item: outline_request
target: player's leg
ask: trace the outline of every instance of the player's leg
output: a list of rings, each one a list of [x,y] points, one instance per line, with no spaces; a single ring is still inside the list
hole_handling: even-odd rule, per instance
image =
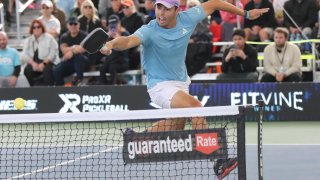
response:
[[[185,108],[196,107],[200,107],[202,106],[199,100],[195,98],[186,92],[182,91],[177,91],[173,97],[171,103],[171,108]],[[192,128],[195,129],[201,129],[208,128],[208,126],[207,122],[204,117],[193,117],[192,120]]]
[[[174,105],[172,105],[172,101],[176,101],[175,99],[177,92],[188,93],[189,82],[182,82],[168,81],[170,82],[165,82],[159,83],[154,87],[148,90],[148,92],[151,98],[152,102],[163,108],[176,108],[189,107],[182,104],[181,105],[174,103]],[[171,119],[167,119],[159,121],[155,123],[149,128],[146,130],[149,132],[165,131],[176,130],[183,130],[187,119],[185,118],[169,118]]]

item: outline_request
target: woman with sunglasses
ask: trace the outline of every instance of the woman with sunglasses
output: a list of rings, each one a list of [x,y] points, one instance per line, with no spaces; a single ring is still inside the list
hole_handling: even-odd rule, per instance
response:
[[[24,70],[24,73],[30,85],[30,86],[39,85],[43,85],[48,86],[54,84],[53,72],[52,70],[53,66],[59,62],[58,51],[58,45],[56,40],[50,34],[46,33],[46,29],[40,20],[33,20],[30,26],[29,31],[30,35],[25,41],[23,49],[23,60],[27,61],[27,65]]]
[[[97,14],[97,10],[94,6],[93,2],[90,0],[86,0],[82,3],[81,8],[81,15],[77,18],[79,18],[80,28],[81,30],[86,32],[89,33],[96,28],[101,27],[101,22]]]

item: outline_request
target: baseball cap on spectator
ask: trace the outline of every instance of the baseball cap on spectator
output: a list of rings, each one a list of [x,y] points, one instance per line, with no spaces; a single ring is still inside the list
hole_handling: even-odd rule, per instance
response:
[[[47,0],[43,0],[41,3],[41,5],[44,5],[50,8],[53,7],[53,3],[51,1]]]
[[[178,0],[156,0],[156,3],[154,4],[161,4],[165,6],[167,8],[171,8],[175,6],[178,7],[180,6],[180,1]]]
[[[78,24],[79,22],[77,17],[70,17],[67,22],[67,23],[72,24]]]
[[[118,24],[116,23],[120,22],[120,20],[118,16],[116,15],[111,15],[110,17],[109,15],[108,22],[109,25],[114,24]]]
[[[121,3],[122,6],[132,7],[134,4],[133,0],[122,0]]]

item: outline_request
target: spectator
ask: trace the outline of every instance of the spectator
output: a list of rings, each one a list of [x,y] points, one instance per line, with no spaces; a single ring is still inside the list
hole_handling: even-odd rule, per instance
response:
[[[117,79],[116,74],[128,70],[129,64],[128,60],[129,62],[128,50],[122,51],[118,51],[114,50],[109,56],[105,56],[104,59],[102,66],[100,68],[100,78],[98,82],[100,84],[117,84]],[[129,32],[126,31],[121,25],[119,17],[116,15],[111,15],[108,20],[109,28],[108,34],[109,34],[111,40],[115,38],[115,37],[124,36],[129,36]],[[106,77],[106,73],[110,73],[110,79],[108,82]]]
[[[97,14],[97,10],[91,0],[86,0],[82,2],[81,7],[81,14],[78,18],[80,25],[80,30],[85,32],[88,34],[93,30],[97,28],[102,27],[101,24],[101,22]],[[99,52],[96,53],[87,55],[90,60],[90,70],[94,70],[102,57],[101,53]]]
[[[21,70],[20,62],[20,58],[18,52],[13,48],[7,47],[8,42],[8,38],[6,33],[2,31],[0,31],[0,87],[14,87],[16,86],[17,80]]]
[[[143,19],[143,18],[136,10],[136,6],[135,6],[133,1],[131,0],[123,0],[121,3],[124,15],[124,16],[121,20],[121,25],[130,33],[128,34],[132,34],[139,28],[144,24]],[[129,59],[130,59],[129,63],[130,69],[138,69],[140,65],[140,53],[138,47],[134,47],[129,50]]]
[[[81,6],[81,15],[79,16],[80,30],[84,31],[88,33],[89,33],[93,30],[99,27],[101,27],[101,23],[99,18],[97,15],[97,10],[91,0],[84,0]]]
[[[317,13],[317,7],[318,7],[315,1],[316,0],[288,0],[284,5],[284,9],[286,10],[289,15],[285,14],[284,17],[284,25],[289,29],[290,33],[290,35],[294,36],[299,33],[299,31],[298,26],[302,31],[302,33],[308,37],[311,37],[312,31],[312,29],[314,26],[318,16]],[[289,16],[295,21],[296,22],[292,22]],[[291,38],[296,39],[296,36]],[[295,23],[296,23],[298,27],[295,26]]]
[[[265,41],[269,41],[272,37],[274,28],[276,25],[275,16],[273,6],[268,0],[252,0],[246,4],[244,9],[248,11],[257,8],[269,8],[269,11],[261,16],[260,18],[253,20],[245,19],[244,21],[244,25],[246,36],[246,40],[260,41],[264,42]]]
[[[212,41],[211,43],[212,36],[211,31],[210,33],[208,18],[204,18],[201,22],[198,23],[189,40],[189,43],[187,49],[186,59],[185,61],[187,69],[188,75],[191,76],[201,71],[205,65],[207,61],[211,59],[212,53],[211,48],[212,50]],[[199,0],[189,0],[187,5],[188,9],[197,6],[201,4]]]
[[[58,51],[58,45],[56,40],[50,35],[46,33],[44,25],[38,20],[33,20],[30,26],[29,31],[30,37],[26,38],[23,49],[23,57],[28,63],[24,70],[24,73],[30,85],[30,86],[39,85],[46,85],[44,86],[54,85],[53,70],[53,66],[59,62]]]
[[[189,43],[198,42],[207,42],[211,41],[212,37],[212,35],[209,28],[209,22],[208,18],[204,18],[200,23],[198,23],[190,38]],[[189,0],[187,6],[188,9],[199,5],[201,4],[199,0]]]
[[[146,11],[148,12],[148,15],[145,16],[145,24],[147,24],[152,20],[156,18],[155,13],[155,0],[145,0],[145,3],[144,3]]]
[[[74,7],[71,11],[71,16],[73,17],[77,17],[81,15],[81,7],[82,3],[86,0],[77,0]]]
[[[51,34],[54,38],[58,38],[59,35],[61,30],[61,26],[59,20],[55,17],[52,15],[53,11],[53,5],[51,1],[49,0],[45,0],[41,2],[41,12],[42,16],[41,16],[37,19],[40,20],[44,26],[46,30],[47,33]]]
[[[123,0],[121,3],[124,15],[125,16],[121,19],[121,23],[124,28],[131,34],[132,34],[139,28],[144,24],[143,19],[143,17],[138,13],[134,4],[133,0]]]
[[[289,34],[288,30],[280,27],[275,29],[274,39],[274,43],[267,46],[264,51],[264,69],[265,73],[261,79],[261,82],[294,82],[301,81],[301,70],[302,62],[300,58],[301,54],[299,49],[296,44],[292,44],[287,42]]]
[[[101,19],[104,19],[106,17],[106,13],[107,13],[106,9],[111,7],[111,0],[100,0],[98,6],[98,14],[99,14]]]
[[[102,18],[102,26],[106,29],[108,29],[107,25],[108,27],[107,21],[110,15],[114,14],[118,15],[121,20],[124,16],[121,5],[121,0],[111,0],[111,7],[106,9],[106,13],[103,14],[106,14],[105,17]]]
[[[235,28],[237,28],[238,24],[238,20],[237,15],[224,11],[220,11],[221,18],[222,20],[221,24],[222,28],[222,41],[232,41],[232,35]],[[227,0],[227,2],[236,6],[242,9],[243,9],[243,6],[240,1],[238,5],[236,1],[237,0]],[[243,27],[244,19],[242,16],[239,16],[239,18],[240,26]]]
[[[80,25],[78,19],[75,17],[70,17],[68,21],[67,27],[68,31],[61,36],[60,44],[60,48],[62,52],[63,56],[62,58],[62,62],[57,65],[54,69],[54,73],[55,81],[56,85],[64,85],[64,77],[71,75],[76,72],[76,77],[74,81],[73,80],[73,85],[83,85],[83,73],[87,70],[89,66],[89,62],[87,57],[84,53],[86,52],[80,45],[81,41],[86,37],[87,33],[80,30]]]
[[[256,68],[258,65],[257,53],[256,49],[249,45],[245,41],[245,32],[239,29],[234,31],[232,35],[232,39],[235,45],[225,50],[223,57],[222,66],[222,73],[216,78],[219,80],[237,81],[242,80],[253,82],[258,82],[258,74]]]
[[[56,0],[51,0],[51,1],[53,5],[53,10],[52,15],[53,15],[59,20],[61,27],[61,32],[65,32],[66,30],[66,15],[64,11],[57,7],[56,2]]]

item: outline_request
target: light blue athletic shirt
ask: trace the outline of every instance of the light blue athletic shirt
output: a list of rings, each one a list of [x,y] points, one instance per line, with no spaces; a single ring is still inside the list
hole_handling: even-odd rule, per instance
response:
[[[185,11],[178,13],[177,18],[177,23],[174,28],[166,29],[159,26],[155,19],[151,21],[146,25],[144,25],[133,34],[139,37],[143,47],[142,50],[142,62],[143,68],[146,74],[147,80],[147,85],[148,89],[154,87],[157,83],[165,81],[186,81],[188,77],[185,62],[185,58],[189,39],[197,24],[205,18],[206,14],[201,6],[196,6]]]
[[[18,53],[16,49],[7,47],[5,50],[0,49],[0,76],[5,77],[12,76],[14,69],[14,67],[20,65],[20,58]]]

